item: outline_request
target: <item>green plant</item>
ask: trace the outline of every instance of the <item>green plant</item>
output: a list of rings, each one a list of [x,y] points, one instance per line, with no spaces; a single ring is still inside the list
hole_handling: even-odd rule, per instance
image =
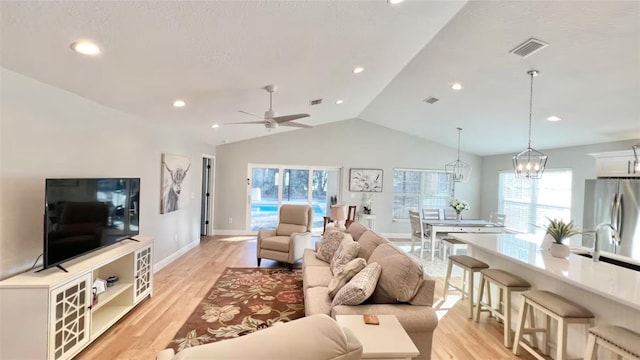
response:
[[[548,234],[553,238],[555,243],[562,244],[564,239],[568,238],[574,235],[586,233],[583,231],[574,227],[573,221],[566,223],[560,219],[552,219],[548,217],[549,223],[541,228],[545,229],[547,234]]]

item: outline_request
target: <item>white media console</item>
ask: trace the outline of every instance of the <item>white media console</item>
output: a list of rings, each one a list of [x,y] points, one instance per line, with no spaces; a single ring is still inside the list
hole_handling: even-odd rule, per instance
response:
[[[68,273],[54,267],[37,273],[32,270],[1,281],[0,286],[0,359],[69,359],[73,357],[132,309],[147,296],[151,296],[153,291],[152,276],[152,263],[153,239],[149,237],[135,236],[136,241],[125,240],[105,248],[64,263]],[[98,301],[94,304],[92,286],[96,278],[106,279],[112,275],[118,276],[119,281],[98,296]]]

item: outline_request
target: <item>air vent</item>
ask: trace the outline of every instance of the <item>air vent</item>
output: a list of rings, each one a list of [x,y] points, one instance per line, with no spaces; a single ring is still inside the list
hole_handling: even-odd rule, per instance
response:
[[[310,106],[318,105],[322,104],[323,100],[324,99],[314,99],[316,100],[311,100],[309,104],[310,104]]]
[[[511,53],[525,58],[540,50],[549,44],[534,38],[530,38],[509,52]]]
[[[439,99],[434,97],[430,97],[432,96],[425,98],[423,101],[427,103],[432,104],[433,104],[440,100]]]

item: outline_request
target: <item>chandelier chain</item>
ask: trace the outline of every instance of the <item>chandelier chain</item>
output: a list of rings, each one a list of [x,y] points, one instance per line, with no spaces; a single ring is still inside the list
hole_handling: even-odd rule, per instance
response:
[[[532,112],[533,92],[533,78],[537,75],[537,71],[535,70],[531,70],[533,71],[529,71],[530,77],[531,75],[530,92],[530,97],[529,118],[529,127],[528,132],[529,130],[528,141],[528,148],[531,148],[531,143],[532,123]]]
[[[458,127],[457,129],[458,131],[458,140],[457,155],[457,159],[459,162],[460,158],[460,142],[461,130],[463,129]]]

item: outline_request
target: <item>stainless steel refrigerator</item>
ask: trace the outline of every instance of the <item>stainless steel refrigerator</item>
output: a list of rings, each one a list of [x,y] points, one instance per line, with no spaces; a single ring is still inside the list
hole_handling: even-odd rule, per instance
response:
[[[583,229],[598,230],[599,240],[601,253],[610,253],[634,259],[640,262],[640,179],[610,179],[586,180],[585,189],[585,203]],[[594,240],[592,236],[583,236],[583,246],[592,248]]]

